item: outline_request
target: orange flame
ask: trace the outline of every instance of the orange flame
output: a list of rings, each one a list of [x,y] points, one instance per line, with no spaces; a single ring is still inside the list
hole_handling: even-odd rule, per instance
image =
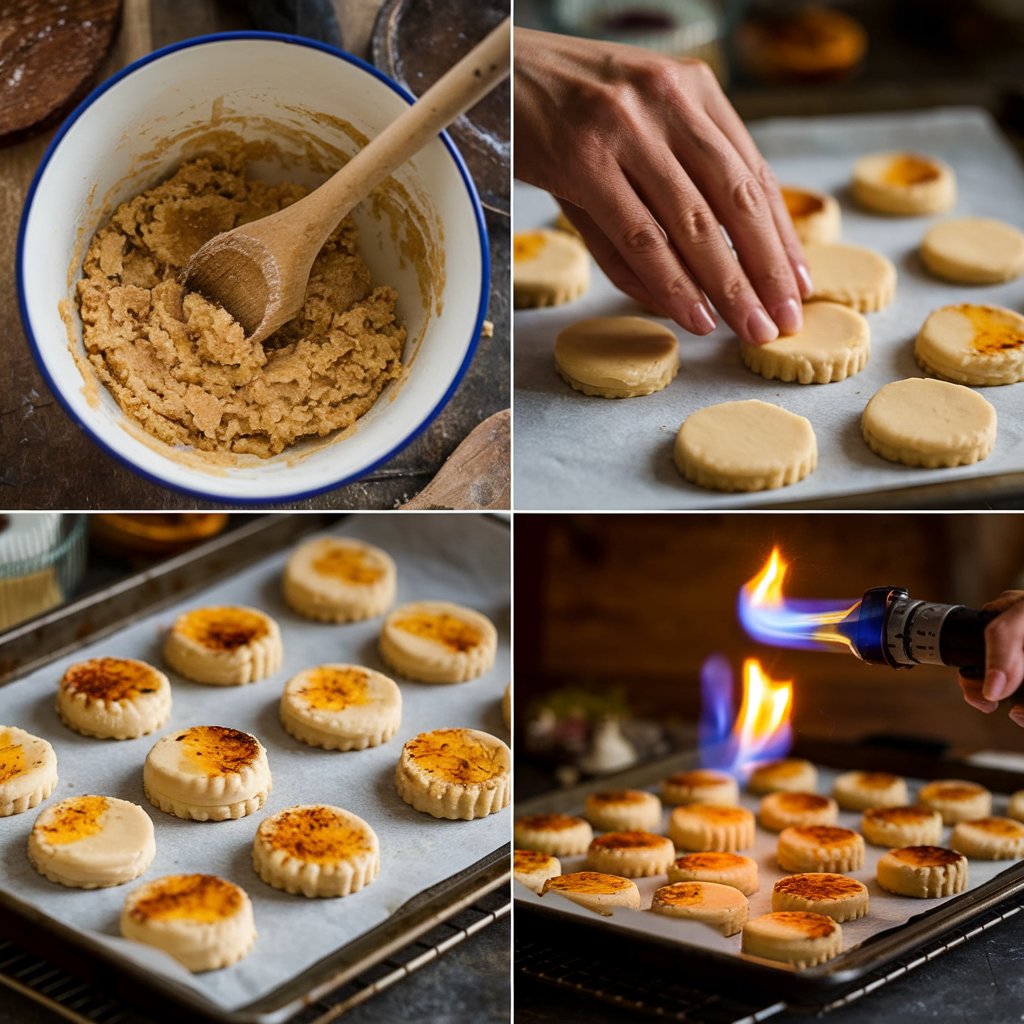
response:
[[[783,603],[782,587],[789,565],[781,556],[779,549],[775,547],[761,572],[746,583],[743,588],[747,593],[747,600],[750,606],[755,607],[775,606]]]
[[[792,697],[792,681],[774,681],[766,673],[757,659],[752,658],[744,660],[743,673],[743,698],[739,713],[733,725],[733,739],[736,745],[735,763],[739,768],[763,758],[782,756],[790,745],[790,721]]]

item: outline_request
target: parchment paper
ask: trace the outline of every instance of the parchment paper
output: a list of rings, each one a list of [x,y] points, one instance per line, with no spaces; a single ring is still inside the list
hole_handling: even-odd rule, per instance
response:
[[[874,934],[905,923],[911,918],[942,904],[953,897],[926,899],[899,896],[882,889],[876,881],[877,862],[886,849],[865,842],[865,863],[863,868],[845,874],[864,883],[869,891],[869,914],[857,920],[841,923],[845,952]],[[667,875],[635,880],[641,894],[643,911],[616,908],[612,918],[607,919],[611,925],[635,932],[654,934],[688,945],[696,945],[740,956],[741,936],[723,937],[709,927],[648,912],[655,889],[668,884]],[[756,859],[759,871],[759,890],[748,898],[750,918],[771,912],[772,889],[776,881],[791,874],[780,869],[775,859],[778,835],[757,825],[754,850],[737,851]],[[553,893],[540,897],[518,882],[514,887],[515,899],[585,918],[592,913]],[[1016,863],[1009,861],[987,861],[970,858],[968,865],[968,891],[990,880]],[[830,793],[838,771],[819,766],[818,793]],[[860,831],[861,813],[840,810],[837,825]],[[583,870],[585,856],[559,858],[564,873]],[[743,793],[739,802],[756,814],[761,798]],[[994,814],[1004,814],[1008,797],[994,797]],[[923,781],[908,779],[912,799]],[[952,827],[945,827],[940,845],[947,845]],[[662,833],[666,833],[670,808],[665,808]],[[565,812],[580,815],[582,807]]]
[[[477,609],[493,620],[500,636],[495,668],[478,679],[457,685],[417,684],[397,678],[403,697],[402,725],[391,742],[361,752],[327,751],[305,745],[284,732],[277,713],[284,682],[301,669],[328,662],[352,662],[392,674],[379,658],[376,643],[383,617],[341,626],[305,620],[287,608],[280,594],[280,574],[290,551],[277,554],[206,591],[0,689],[0,723],[19,726],[50,741],[57,753],[59,782],[51,797],[36,810],[0,819],[0,889],[201,994],[222,1010],[234,1010],[265,994],[381,922],[418,893],[468,867],[510,840],[510,816],[507,810],[475,821],[447,821],[416,811],[397,796],[392,777],[403,742],[422,731],[451,726],[480,728],[508,742],[499,704],[510,675],[509,626],[509,532],[503,525],[481,516],[378,514],[350,518],[338,532],[380,545],[394,557],[398,568],[397,604],[419,599],[451,600]],[[239,884],[252,898],[259,937],[249,956],[228,968],[193,976],[165,954],[119,938],[118,919],[126,894],[139,883],[176,872],[210,872]],[[142,792],[142,767],[147,753],[160,736],[199,723],[230,726],[254,733],[267,748],[274,786],[264,810],[232,822],[194,822],[176,818],[153,807]],[[377,880],[356,894],[338,899],[309,899],[275,890],[261,881],[251,866],[251,845],[260,820],[289,806],[316,801],[342,806],[366,820],[380,837],[381,869]],[[44,879],[25,856],[28,835],[39,812],[62,798],[89,793],[120,797],[144,806],[155,824],[157,853],[141,881],[95,891],[66,888]],[[163,635],[181,611],[199,606],[231,603],[257,606],[279,621],[284,643],[284,667],[269,678],[245,686],[217,687],[189,682],[167,670],[160,656]],[[95,656],[138,657],[169,672],[174,702],[171,720],[155,734],[130,741],[99,740],[78,735],[60,722],[53,707],[57,684],[68,665]]]
[[[563,306],[515,313],[515,499],[517,509],[738,508],[859,493],[1024,470],[1024,383],[978,390],[998,411],[998,436],[994,452],[975,466],[933,470],[905,467],[874,455],[861,438],[860,416],[868,400],[884,383],[924,374],[913,358],[913,340],[930,311],[945,305],[968,302],[1001,305],[1020,311],[1024,305],[1024,279],[993,286],[954,286],[929,276],[916,252],[921,239],[936,217],[888,217],[867,213],[854,206],[846,189],[854,159],[865,153],[890,149],[918,150],[942,157],[957,171],[959,199],[949,217],[990,216],[1024,229],[1024,171],[1019,160],[985,111],[960,108],[927,112],[770,120],[751,125],[752,134],[781,181],[833,193],[842,205],[843,241],[872,248],[891,258],[898,272],[897,296],[887,309],[868,315],[873,350],[868,366],[854,377],[824,386],[765,380],[742,366],[736,337],[725,325],[703,339],[676,328],[681,350],[680,375],[661,393],[636,399],[612,400],[589,397],[570,389],[554,370],[553,345],[557,333],[572,322],[598,315],[650,315],[613,287],[592,261],[592,285],[585,297]],[[713,492],[688,483],[673,466],[672,451],[677,429],[689,414],[710,404],[753,398],[776,404],[809,418],[818,439],[819,467],[808,479],[783,489],[740,495]],[[515,230],[552,224],[557,206],[547,193],[517,183],[515,193]]]

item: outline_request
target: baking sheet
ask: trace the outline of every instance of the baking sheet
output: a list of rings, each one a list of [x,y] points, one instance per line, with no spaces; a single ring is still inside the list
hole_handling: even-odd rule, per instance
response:
[[[59,782],[51,797],[37,809],[0,820],[0,889],[130,959],[206,997],[219,1009],[232,1011],[275,989],[333,951],[381,923],[415,895],[472,865],[509,841],[510,817],[507,810],[475,821],[448,821],[415,811],[396,794],[392,776],[403,741],[423,731],[448,726],[477,727],[508,741],[499,704],[510,676],[509,531],[502,524],[482,516],[379,514],[350,518],[335,532],[377,544],[389,551],[398,565],[397,603],[426,598],[460,602],[487,614],[497,626],[499,641],[495,668],[476,680],[451,686],[412,683],[397,678],[403,697],[402,725],[391,742],[362,751],[342,752],[311,748],[288,735],[279,722],[278,703],[285,681],[303,668],[334,661],[358,663],[391,674],[378,656],[376,644],[382,618],[338,626],[303,619],[288,609],[280,595],[280,574],[290,552],[284,551],[194,596],[0,689],[0,722],[24,728],[51,741],[57,754]],[[280,623],[284,646],[283,669],[266,679],[244,686],[222,688],[192,683],[170,672],[174,705],[170,721],[159,732],[131,741],[106,741],[82,737],[61,724],[53,707],[57,684],[67,665],[96,656],[137,657],[161,667],[162,636],[182,610],[207,604],[249,603],[266,611]],[[126,894],[137,884],[166,874],[198,871],[217,874],[242,886],[252,899],[259,938],[247,958],[223,970],[193,975],[163,953],[119,938],[118,918]],[[267,748],[274,786],[264,810],[236,821],[192,823],[158,811],[143,795],[142,768],[146,754],[161,735],[196,724],[226,725],[254,733]],[[38,812],[60,799],[93,792],[131,800],[148,810],[156,830],[157,857],[140,881],[94,892],[67,888],[48,882],[31,867],[26,855],[27,838]],[[309,899],[272,889],[253,873],[250,850],[257,826],[265,816],[299,803],[334,803],[364,818],[380,836],[381,872],[371,886],[342,899]]]
[[[842,923],[844,953],[871,936],[893,927],[906,924],[909,919],[947,902],[955,897],[924,899],[900,896],[883,890],[876,881],[877,862],[887,850],[865,842],[865,861],[863,869],[844,873],[866,884],[869,891],[869,914],[857,920]],[[666,874],[635,880],[641,894],[642,911],[616,907],[608,923],[626,931],[657,935],[666,939],[740,956],[741,934],[725,938],[709,927],[648,912],[655,890],[668,883]],[[793,873],[780,869],[775,859],[778,834],[757,826],[754,850],[737,851],[757,860],[759,873],[759,890],[748,898],[750,918],[771,912],[771,898],[774,882]],[[541,897],[517,882],[514,887],[515,899],[584,919],[593,919],[593,913],[553,893]],[[967,892],[992,879],[1017,863],[1012,861],[986,861],[969,858]],[[818,793],[830,793],[839,771],[818,766]],[[840,810],[837,825],[860,831],[861,813]],[[564,873],[584,870],[585,856],[559,858]],[[743,792],[739,802],[756,814],[761,798]],[[1008,797],[995,795],[993,803],[993,814],[1005,814]],[[925,781],[907,779],[912,796]],[[671,807],[664,810],[662,833],[666,833]],[[952,827],[945,827],[940,845],[947,845]],[[784,970],[791,970],[790,966],[763,960]],[[582,806],[564,812],[581,814]],[[658,787],[647,787],[654,793]]]
[[[868,400],[884,383],[924,374],[913,358],[913,340],[929,312],[946,304],[972,302],[1024,309],[1024,279],[993,286],[955,286],[929,276],[915,251],[935,217],[888,218],[855,208],[846,189],[854,159],[868,151],[910,149],[936,154],[956,170],[960,198],[949,216],[988,215],[1024,229],[1024,168],[985,110],[958,108],[925,112],[770,120],[750,125],[752,134],[781,181],[833,193],[842,207],[842,240],[881,251],[896,264],[898,278],[897,298],[884,310],[867,315],[873,337],[869,366],[853,377],[823,386],[766,380],[742,366],[736,337],[726,325],[700,339],[673,325],[680,340],[681,365],[678,377],[662,392],[636,399],[609,400],[585,396],[566,385],[554,370],[553,343],[559,330],[588,316],[649,315],[612,285],[592,261],[592,285],[585,297],[563,306],[515,313],[515,499],[517,508],[578,509],[729,509],[810,500],[1024,471],[1024,383],[977,389],[998,411],[998,436],[993,454],[975,466],[930,470],[893,464],[872,453],[860,436],[860,416]],[[809,418],[820,448],[818,469],[799,484],[771,491],[733,495],[706,490],[684,480],[671,461],[678,426],[693,412],[710,404],[758,398]],[[514,197],[514,230],[552,224],[557,206],[548,194],[517,182]]]

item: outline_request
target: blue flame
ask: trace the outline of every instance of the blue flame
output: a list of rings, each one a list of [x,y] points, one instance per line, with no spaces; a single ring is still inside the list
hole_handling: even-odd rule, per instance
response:
[[[860,600],[822,600],[784,599],[776,603],[756,604],[751,601],[751,592],[747,586],[740,590],[737,607],[739,620],[750,637],[760,642],[777,646],[809,650],[853,651],[850,633],[861,604]]]

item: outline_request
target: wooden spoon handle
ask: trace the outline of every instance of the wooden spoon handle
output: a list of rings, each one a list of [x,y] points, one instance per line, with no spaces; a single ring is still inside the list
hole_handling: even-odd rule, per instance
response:
[[[474,105],[510,74],[511,21],[510,17],[504,21],[430,87],[427,92],[408,108],[331,178],[293,208],[292,213],[301,204],[306,225],[311,229],[325,227],[324,240],[343,217],[375,187],[421,149],[462,113]]]

